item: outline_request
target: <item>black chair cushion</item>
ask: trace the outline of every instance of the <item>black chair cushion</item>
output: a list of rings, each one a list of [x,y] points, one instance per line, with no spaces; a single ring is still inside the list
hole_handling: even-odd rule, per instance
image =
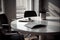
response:
[[[20,35],[16,34],[18,35],[13,35],[11,36],[11,40],[24,40],[24,35]]]

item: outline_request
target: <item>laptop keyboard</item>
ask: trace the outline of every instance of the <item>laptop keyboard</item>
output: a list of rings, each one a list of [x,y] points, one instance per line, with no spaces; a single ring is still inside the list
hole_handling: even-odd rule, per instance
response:
[[[39,22],[30,22],[25,25],[25,26],[31,28],[35,28],[43,27],[47,26]]]

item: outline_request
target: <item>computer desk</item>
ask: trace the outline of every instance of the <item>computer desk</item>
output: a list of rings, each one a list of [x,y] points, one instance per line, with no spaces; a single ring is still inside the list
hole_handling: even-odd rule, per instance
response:
[[[60,24],[59,20],[60,20],[59,18],[52,18],[52,21],[50,17],[50,20],[48,17],[47,20],[43,20],[47,22],[46,25],[48,26],[44,27],[33,29],[26,27],[25,24],[29,23],[27,22],[20,22],[20,20],[27,20],[28,22],[28,18],[21,18],[23,19],[18,19],[11,22],[11,26],[13,30],[22,32],[23,33],[28,33],[32,34],[39,35],[41,36],[41,40],[55,40],[56,39],[52,36],[59,35],[60,35],[59,32],[60,34]],[[30,17],[31,19],[37,21],[37,22],[42,20],[39,19],[41,18],[39,17]],[[54,19],[54,20],[53,21],[53,19]],[[48,38],[48,37],[49,37],[50,38]],[[39,38],[39,40],[40,40],[40,39]],[[46,38],[47,38],[47,39],[46,39]]]

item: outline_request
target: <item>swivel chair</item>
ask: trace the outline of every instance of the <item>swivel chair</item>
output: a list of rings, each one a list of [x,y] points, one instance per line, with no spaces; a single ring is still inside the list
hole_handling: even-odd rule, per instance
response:
[[[30,17],[38,16],[37,15],[35,11],[25,11],[24,16],[24,17],[28,17],[28,18],[29,21],[34,21],[32,20],[31,19]]]
[[[3,34],[2,40],[24,40],[24,35],[22,35],[18,34],[18,31],[11,31],[11,26],[9,25],[7,16],[5,14],[1,14],[0,17],[0,23],[2,27],[1,33]],[[10,34],[11,35],[6,35],[6,34]]]
[[[36,17],[37,15],[35,11],[25,11],[24,14],[25,19],[27,16],[29,21],[35,21],[30,18],[31,17]],[[27,34],[27,38],[28,37],[32,36],[32,34]],[[29,37],[29,39],[30,39],[30,38]]]

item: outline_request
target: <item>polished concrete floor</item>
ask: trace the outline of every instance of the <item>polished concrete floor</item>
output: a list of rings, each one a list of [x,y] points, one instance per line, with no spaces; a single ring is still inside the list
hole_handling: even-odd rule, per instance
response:
[[[33,36],[34,37],[26,38],[24,39],[27,40],[34,40],[32,39],[37,40],[37,37]]]

